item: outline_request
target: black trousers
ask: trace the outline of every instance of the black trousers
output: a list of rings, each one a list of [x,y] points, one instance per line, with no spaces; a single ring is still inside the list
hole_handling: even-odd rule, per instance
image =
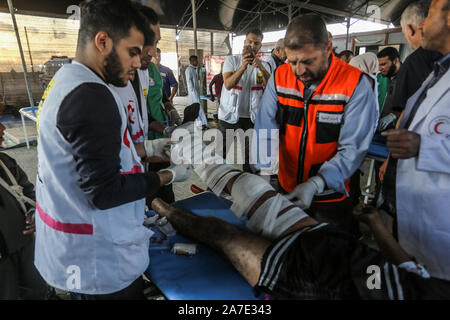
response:
[[[130,285],[124,289],[120,290],[120,291],[109,294],[98,295],[94,295],[75,293],[71,292],[70,294],[72,300],[146,300],[144,293],[143,295],[144,285],[144,281],[141,275],[138,279],[137,279]]]
[[[35,267],[34,262],[34,240],[28,242],[25,246],[18,251],[3,257],[0,260],[0,300],[41,300],[46,299],[47,291],[47,285]]]
[[[231,124],[221,120],[219,120],[219,129],[222,134],[223,138],[223,151],[222,155],[226,160],[226,154],[231,150],[229,150],[234,138],[232,139],[227,139],[226,132],[227,129],[233,129],[231,130],[241,129],[245,131],[254,127],[253,123],[251,122],[250,118],[239,118],[238,122],[234,124]],[[245,139],[245,142],[240,144],[244,146],[244,150],[241,151],[244,152],[244,158],[243,171],[252,173],[250,162],[250,143],[249,139]],[[240,150],[236,151],[240,153]]]

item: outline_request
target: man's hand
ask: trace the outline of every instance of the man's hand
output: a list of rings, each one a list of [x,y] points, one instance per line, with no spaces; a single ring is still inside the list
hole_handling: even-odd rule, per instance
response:
[[[169,111],[169,116],[171,123],[177,125],[177,126],[182,124],[182,122],[181,118],[178,113],[176,109],[174,109]]]
[[[166,169],[163,169],[158,172],[162,173],[167,171],[172,173],[172,180],[165,184],[166,185],[172,184],[174,182],[180,182],[189,179],[192,174],[192,167],[190,164],[186,165],[187,164],[182,164],[180,165],[172,166]]]
[[[381,132],[385,130],[391,124],[395,125],[396,119],[397,121],[397,117],[395,114],[391,113],[389,113],[389,114],[380,119],[378,126],[378,131]]]
[[[247,68],[247,66],[252,64],[255,58],[253,54],[251,53],[243,53],[242,56],[242,63],[241,67],[246,68]]]
[[[175,126],[167,126],[169,127],[165,127],[163,131],[163,135],[168,138],[170,138],[173,132],[177,127]]]
[[[26,226],[24,231],[23,232],[24,236],[25,235],[33,234],[35,231],[35,221],[34,217],[35,209],[33,209],[27,212],[25,219]]]
[[[268,80],[269,80],[271,75],[266,69],[262,63],[262,61],[258,58],[256,56],[252,64],[252,65],[254,68],[258,68],[262,73],[263,74],[263,78],[264,84],[268,85],[267,84]]]
[[[387,146],[393,158],[404,159],[412,158],[417,156],[419,152],[421,139],[419,134],[405,129],[398,130],[388,130],[381,133],[383,136],[387,137]]]
[[[147,140],[144,143],[144,145],[147,158],[148,157],[157,157],[166,159],[168,161],[166,154],[170,149],[171,145],[170,139],[166,138],[161,138],[163,139]]]
[[[374,222],[381,218],[380,217],[379,213],[374,207],[366,205],[363,203],[359,203],[353,210],[353,216],[358,220],[368,225],[370,225]]]
[[[168,184],[172,181],[173,177],[173,175],[172,171],[166,170],[160,170],[162,171],[158,171],[157,174],[159,176],[160,182],[160,186],[163,186]]]
[[[325,187],[325,183],[323,179],[318,176],[314,176],[307,181],[299,185],[290,193],[286,195],[286,198],[291,201],[302,209],[307,209],[310,207],[313,197],[318,193],[322,193]],[[298,199],[295,201],[292,199]]]
[[[255,57],[252,63],[252,66],[261,70],[262,69],[266,69],[263,66],[262,62],[259,58]]]

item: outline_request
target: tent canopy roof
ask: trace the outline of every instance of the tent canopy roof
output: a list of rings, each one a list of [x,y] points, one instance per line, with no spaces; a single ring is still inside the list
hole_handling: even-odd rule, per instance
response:
[[[217,30],[233,32],[237,34],[242,34],[253,28],[259,28],[263,31],[270,31],[283,29],[287,27],[289,11],[293,17],[301,13],[315,12],[321,14],[328,23],[344,21],[345,17],[351,17],[378,21],[382,23],[398,25],[401,13],[412,0],[342,0],[338,1],[332,0],[304,0],[300,1],[286,0],[269,1],[265,0],[256,1],[250,0],[196,0],[197,12],[197,25],[199,29]],[[192,28],[192,19],[191,0],[138,0],[152,7],[161,15],[161,25],[181,28]],[[36,0],[32,1],[26,0],[12,0],[16,13],[38,15],[54,17],[70,17],[73,13],[69,6],[79,5],[80,0]],[[0,11],[9,12],[6,0],[0,0]]]

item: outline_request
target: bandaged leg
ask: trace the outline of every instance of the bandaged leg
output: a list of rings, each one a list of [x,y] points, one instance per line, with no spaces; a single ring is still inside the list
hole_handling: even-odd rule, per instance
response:
[[[230,165],[196,165],[195,169],[200,178],[208,185],[216,195],[220,195],[230,181],[234,178],[231,189],[231,195],[233,199],[233,206],[229,209],[239,218],[246,216],[250,217],[247,223],[248,229],[255,233],[270,239],[274,239],[278,237],[295,224],[308,216],[304,211],[294,205],[281,194],[277,194],[267,199],[261,204],[257,204],[265,195],[271,192],[275,193],[275,190],[262,178],[258,176],[246,173],[242,173]],[[251,210],[257,205],[256,210]]]
[[[257,208],[254,212],[249,212],[253,207],[265,194],[271,191],[276,191],[262,178],[253,174],[244,173],[235,180],[232,186],[231,194],[234,202],[231,209],[236,216],[241,217],[242,215],[249,216],[247,227],[253,232],[262,235],[267,238],[274,239],[281,235],[294,224],[308,216],[304,211],[299,208],[294,206],[290,201],[280,194],[274,196],[267,199],[261,204]]]
[[[289,209],[288,208],[294,205],[292,203],[280,194],[275,195],[277,196],[268,199],[260,206],[256,210],[250,218],[247,224],[247,228],[256,234],[260,234],[267,238],[274,239],[280,236],[294,224],[308,216],[303,210],[296,206]],[[289,210],[283,213],[282,212],[287,209]]]
[[[258,176],[247,173],[243,173],[234,181],[233,186],[231,191],[231,195],[233,199],[233,204],[230,210],[239,218],[243,215],[247,215],[250,209],[262,195],[269,191],[274,191],[274,189],[262,178]]]
[[[216,195],[220,195],[224,189],[229,190],[233,199],[233,204],[230,210],[239,218],[246,215],[249,219],[247,225],[250,230],[267,238],[273,239],[278,237],[295,224],[308,216],[306,213],[299,208],[294,206],[291,202],[281,195],[276,193],[270,184],[259,176],[247,173],[243,173],[231,165],[223,164],[223,158],[208,151],[206,146],[199,135],[202,132],[194,130],[192,126],[185,126],[186,133],[183,139],[184,143],[178,144],[172,151],[172,158],[183,153],[181,149],[184,148],[185,152],[179,157],[193,164],[194,170],[198,175]],[[202,155],[202,162],[196,162],[194,158],[200,154]]]
[[[230,180],[241,172],[231,165],[223,164],[224,159],[214,153],[214,144],[207,145],[203,142],[202,131],[196,130],[192,123],[181,126],[174,131],[173,140],[177,141],[181,137],[183,138],[181,143],[174,145],[171,152],[171,158],[173,162],[191,163],[195,172],[207,185],[216,195],[220,195]]]
[[[206,164],[202,165],[194,165],[194,170],[197,174],[207,185],[215,194],[219,196],[225,188],[228,183],[232,178],[241,173],[241,171],[230,165],[224,164]]]

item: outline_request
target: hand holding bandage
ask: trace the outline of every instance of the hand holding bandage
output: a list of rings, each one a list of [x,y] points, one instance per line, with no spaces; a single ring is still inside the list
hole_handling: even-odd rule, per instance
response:
[[[169,161],[169,160],[166,155],[168,149],[170,151],[171,143],[170,139],[166,138],[161,138],[163,139],[147,140],[144,142],[144,146],[146,155],[149,158],[153,158],[155,157],[163,159],[165,161]]]
[[[166,127],[165,127],[163,131],[163,135],[168,138],[170,138],[173,132],[177,127],[175,126],[168,126]]]
[[[325,183],[323,179],[318,176],[314,176],[307,181],[299,185],[290,193],[286,195],[286,198],[290,200],[297,205],[302,209],[307,209],[310,207],[313,197],[317,194],[323,192],[325,187]],[[298,199],[295,201],[292,199]]]
[[[168,171],[172,173],[172,180],[167,183],[164,185],[169,185],[175,182],[179,182],[184,181],[190,178],[192,174],[192,166],[187,164],[184,164],[180,165],[172,166],[166,169],[161,170],[158,172]]]

